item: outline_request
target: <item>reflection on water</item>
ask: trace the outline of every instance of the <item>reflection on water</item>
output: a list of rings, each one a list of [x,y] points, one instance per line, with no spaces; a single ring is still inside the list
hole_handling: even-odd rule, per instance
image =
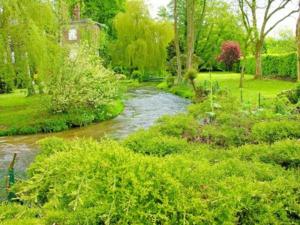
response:
[[[107,121],[81,128],[73,129],[59,133],[22,136],[8,137],[0,137],[0,172],[7,168],[14,152],[18,154],[16,166],[16,171],[23,171],[32,161],[38,150],[37,141],[46,137],[55,136],[69,139],[77,137],[90,137],[98,139],[104,136],[108,136],[114,138],[122,138],[135,131],[141,128],[146,128],[150,126],[161,116],[167,114],[173,114],[184,111],[189,101],[168,93],[162,92],[154,88],[148,87],[144,87],[133,90],[128,93],[128,98],[125,102],[125,109],[123,113],[113,120]]]

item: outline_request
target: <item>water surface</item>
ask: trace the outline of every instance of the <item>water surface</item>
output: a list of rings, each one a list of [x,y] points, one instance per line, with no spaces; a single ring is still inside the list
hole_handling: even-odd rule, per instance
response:
[[[142,87],[128,92],[125,102],[125,109],[123,113],[114,119],[85,127],[73,129],[58,133],[7,137],[0,137],[0,174],[4,172],[12,158],[13,153],[17,153],[16,171],[24,171],[33,160],[38,151],[38,146],[36,142],[46,137],[54,136],[68,139],[85,137],[99,139],[105,136],[119,139],[125,137],[131,133],[141,128],[146,128],[152,125],[160,117],[167,114],[170,115],[184,111],[189,103],[189,101],[174,95],[160,91],[152,87]]]

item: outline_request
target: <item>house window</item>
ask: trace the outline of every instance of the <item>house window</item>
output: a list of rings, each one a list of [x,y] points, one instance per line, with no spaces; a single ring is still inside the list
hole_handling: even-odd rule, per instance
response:
[[[68,39],[71,41],[76,41],[77,39],[77,30],[75,28],[71,28],[73,29],[70,29],[68,35]]]

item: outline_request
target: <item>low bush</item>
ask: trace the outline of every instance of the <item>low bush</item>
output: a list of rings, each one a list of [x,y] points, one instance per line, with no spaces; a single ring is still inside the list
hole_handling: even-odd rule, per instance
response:
[[[179,115],[171,116],[165,116],[160,118],[157,122],[157,128],[163,135],[167,135],[177,137],[185,137],[189,139],[194,137],[197,133],[199,126],[199,121],[198,121],[191,116],[186,114],[177,114]]]
[[[269,55],[263,55],[262,58],[262,66],[263,70],[262,72],[264,77],[278,77],[284,79],[290,79],[295,80],[297,76],[297,54],[295,53],[289,53],[291,54]],[[253,57],[248,57],[246,61],[245,69],[247,74],[255,74],[255,58]]]
[[[151,129],[149,130],[141,130],[131,135],[124,141],[124,145],[135,152],[142,153],[148,155],[152,155],[163,156],[176,153],[188,152],[191,147],[186,140],[171,136],[163,135],[155,129]]]
[[[94,120],[95,122],[95,116],[93,112],[92,111],[82,110],[78,110],[76,111],[72,111],[72,112],[68,114],[68,122],[71,127],[80,127],[85,126],[91,124]]]
[[[39,224],[129,224],[269,224],[299,224],[299,196],[300,184],[298,175],[295,170],[286,170],[277,164],[277,158],[291,159],[299,157],[299,144],[290,141],[277,144],[269,150],[266,145],[249,146],[235,150],[221,151],[214,152],[202,149],[202,158],[197,157],[193,151],[183,155],[175,154],[162,158],[137,154],[124,148],[116,142],[108,140],[103,140],[99,143],[91,140],[78,140],[70,142],[65,142],[58,139],[48,139],[42,143],[42,153],[33,164],[29,170],[29,180],[18,183],[15,187],[19,197],[23,202],[23,206],[10,205],[6,206],[0,206],[0,223],[16,224],[16,219]],[[274,163],[270,162],[275,159]]]
[[[253,126],[252,131],[252,138],[254,142],[265,142],[271,144],[279,140],[290,138],[300,138],[300,121],[282,120],[284,121],[267,121],[258,123]]]
[[[241,159],[246,160],[250,160],[254,161],[258,160],[266,163],[270,163],[277,164],[285,168],[300,168],[300,142],[297,140],[282,140],[284,141],[277,142],[271,146],[266,144],[262,145],[250,145],[244,146],[240,148],[236,154],[240,155]]]
[[[137,70],[136,70],[134,71],[133,71],[131,75],[131,79],[138,80],[140,82],[144,81],[143,80],[143,75],[141,71]]]

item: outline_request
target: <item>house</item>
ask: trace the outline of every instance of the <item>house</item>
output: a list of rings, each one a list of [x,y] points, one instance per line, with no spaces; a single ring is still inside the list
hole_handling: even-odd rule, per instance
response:
[[[70,56],[71,58],[77,55],[76,54],[76,53],[80,47],[80,46],[83,42],[87,43],[90,47],[97,49],[99,48],[100,40],[100,33],[102,25],[90,19],[81,19],[80,4],[76,4],[73,10],[73,14],[71,22],[63,27],[62,38],[62,45],[70,48]]]

